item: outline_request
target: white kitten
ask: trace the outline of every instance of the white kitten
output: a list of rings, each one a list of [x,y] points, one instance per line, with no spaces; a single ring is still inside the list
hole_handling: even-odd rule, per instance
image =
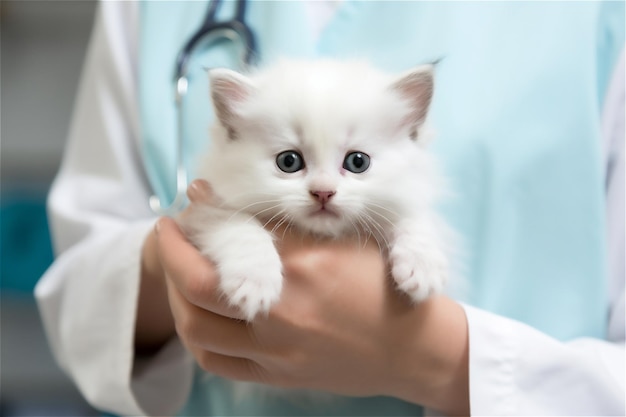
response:
[[[212,97],[217,118],[212,130],[212,147],[198,170],[199,177],[209,181],[220,203],[218,207],[206,207],[187,218],[183,227],[201,252],[216,263],[221,277],[221,288],[229,301],[240,308],[248,320],[267,311],[279,298],[283,280],[281,262],[274,245],[272,233],[263,227],[269,222],[282,223],[319,235],[335,237],[352,234],[358,239],[367,234],[376,238],[389,257],[392,275],[398,287],[417,302],[443,290],[448,272],[440,221],[434,212],[433,205],[442,187],[433,158],[427,149],[423,126],[433,93],[432,65],[421,66],[397,77],[384,74],[361,62],[324,61],[286,61],[248,76],[224,69],[210,71]]]

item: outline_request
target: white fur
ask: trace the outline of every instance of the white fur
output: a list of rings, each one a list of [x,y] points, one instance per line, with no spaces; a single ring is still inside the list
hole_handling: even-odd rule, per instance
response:
[[[269,309],[279,298],[282,280],[280,260],[273,245],[271,233],[264,229],[268,222],[283,223],[311,233],[335,237],[353,233],[358,239],[372,234],[389,256],[392,274],[400,289],[418,301],[442,290],[448,274],[447,258],[437,216],[432,209],[442,187],[434,159],[427,149],[423,126],[412,126],[407,121],[417,105],[407,93],[420,92],[421,84],[402,91],[398,77],[382,73],[361,62],[316,61],[310,62],[285,61],[246,77],[226,70],[213,70],[211,74],[214,102],[218,119],[212,129],[212,146],[198,169],[198,176],[209,181],[221,203],[219,208],[206,207],[203,214],[191,216],[184,226],[200,249],[217,264],[221,275],[221,289],[231,303],[240,307],[248,320]],[[289,175],[277,168],[276,155],[285,150],[297,150],[304,158],[307,167]],[[367,171],[357,175],[342,168],[344,158],[349,151],[360,151],[370,156],[371,165]],[[320,206],[310,194],[312,190],[334,191],[335,195],[326,206],[338,216],[315,216],[310,214]],[[414,69],[421,78],[430,79],[432,67]],[[417,104],[429,106],[430,91],[423,90],[427,102]],[[413,128],[417,129],[417,139],[410,134]]]

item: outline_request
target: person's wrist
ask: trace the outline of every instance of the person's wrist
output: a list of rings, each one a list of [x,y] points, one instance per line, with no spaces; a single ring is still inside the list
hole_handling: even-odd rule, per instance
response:
[[[137,313],[135,329],[135,348],[138,353],[149,354],[159,349],[175,334],[175,327],[169,306],[165,276],[158,254],[157,243],[158,224],[146,237],[142,249],[140,263],[140,282],[137,306]]]
[[[149,279],[153,285],[160,287],[165,288],[165,275],[159,258],[157,245],[158,233],[158,220],[154,227],[146,237],[142,248],[141,259],[141,271],[142,279]]]
[[[449,415],[469,415],[468,360],[468,336],[467,321],[462,306],[446,297],[438,296],[430,299],[416,306],[407,316],[406,320],[398,330],[403,333],[405,340],[395,357],[395,379],[391,386],[394,391],[392,395],[411,402],[416,403]]]

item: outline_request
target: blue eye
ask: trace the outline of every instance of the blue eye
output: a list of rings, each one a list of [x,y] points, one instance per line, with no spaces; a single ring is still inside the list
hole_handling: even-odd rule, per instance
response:
[[[304,168],[304,160],[301,155],[297,152],[292,150],[280,152],[276,158],[276,164],[281,171],[288,173],[293,173],[298,171]]]
[[[368,155],[361,152],[352,152],[347,154],[344,160],[343,168],[354,173],[361,173],[367,170],[370,164],[370,159]]]

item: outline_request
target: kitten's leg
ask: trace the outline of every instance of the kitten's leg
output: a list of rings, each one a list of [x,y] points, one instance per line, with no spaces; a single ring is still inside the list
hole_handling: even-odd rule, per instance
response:
[[[442,293],[449,274],[448,260],[444,250],[444,242],[435,220],[429,217],[422,217],[403,221],[397,225],[391,240],[389,254],[392,275],[400,290],[408,294],[414,301],[419,302],[434,294]]]
[[[239,307],[249,322],[259,313],[267,313],[272,305],[279,299],[282,286],[282,264],[274,244],[272,235],[254,218],[245,214],[228,212],[203,206],[200,211],[185,219],[182,225],[193,243],[199,248],[200,252],[216,264],[220,277],[220,288],[230,304]]]

